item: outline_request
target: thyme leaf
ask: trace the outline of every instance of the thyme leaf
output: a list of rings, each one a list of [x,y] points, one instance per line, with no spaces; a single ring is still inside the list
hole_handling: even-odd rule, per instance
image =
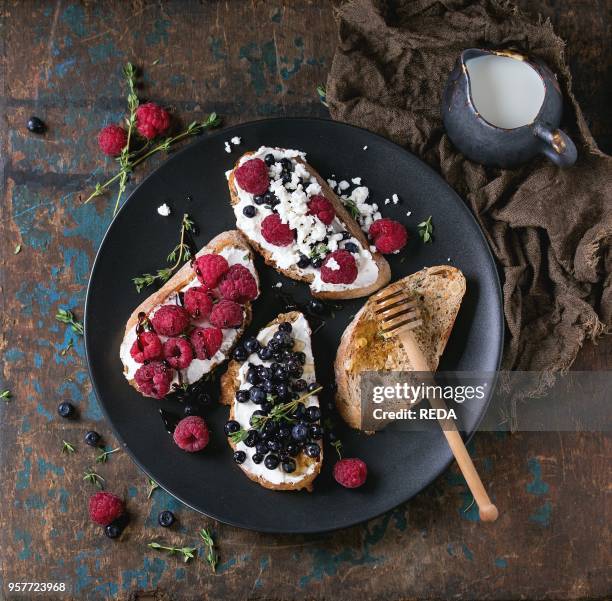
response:
[[[210,565],[214,573],[218,562],[218,555],[216,551],[214,546],[214,542],[210,533],[207,529],[203,528],[198,532],[203,541],[207,549],[206,554],[206,560]]]
[[[82,336],[84,333],[84,329],[82,324],[76,320],[72,311],[63,309],[59,309],[55,317],[57,321],[66,324],[70,325],[72,330],[77,334]]]
[[[422,222],[418,225],[418,229],[419,235],[424,243],[430,243],[433,239],[433,231],[434,227],[432,223],[432,216],[430,215],[427,220]]]

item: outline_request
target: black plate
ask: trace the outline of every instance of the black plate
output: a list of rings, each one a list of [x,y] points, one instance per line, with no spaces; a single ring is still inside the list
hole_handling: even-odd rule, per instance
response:
[[[160,405],[172,410],[171,401],[158,402],[141,396],[125,382],[118,354],[126,319],[147,293],[137,294],[130,278],[165,265],[166,256],[176,242],[182,212],[189,212],[201,229],[197,241],[201,246],[218,233],[235,227],[224,174],[242,152],[266,145],[306,150],[309,162],[326,178],[333,173],[338,181],[360,176],[385,215],[406,223],[412,238],[404,252],[390,258],[394,279],[428,266],[447,263],[448,258],[466,274],[468,290],[442,362],[441,369],[495,371],[499,365],[504,337],[500,287],[495,264],[479,226],[460,198],[434,171],[404,149],[368,131],[332,121],[309,119],[275,119],[239,125],[202,138],[168,160],[136,189],[111,225],[101,245],[92,272],[86,301],[85,340],[90,372],[96,394],[113,429],[138,465],[166,490],[186,504],[222,522],[259,531],[299,533],[326,531],[352,525],[383,513],[418,493],[447,467],[452,456],[441,431],[411,433],[387,432],[366,436],[340,428],[339,433],[348,456],[359,456],[367,462],[370,476],[366,485],[358,490],[345,490],[334,482],[331,473],[335,452],[326,446],[327,461],[312,494],[270,491],[250,482],[234,464],[222,428],[228,409],[215,404],[206,415],[213,437],[205,452],[190,454],[180,451],[166,432],[157,410]],[[346,301],[313,338],[318,380],[329,387],[333,380],[332,365],[339,337],[364,300]],[[301,301],[308,298],[307,288],[282,277],[258,261],[262,294],[254,305],[253,333],[285,308],[272,284],[283,280],[283,290]],[[424,246],[418,236],[416,225],[433,214],[435,242]],[[466,418],[465,429],[472,433],[486,410],[487,400]],[[230,155],[224,151],[224,142],[237,135],[243,141]],[[160,217],[155,209],[165,201],[173,208],[171,218]],[[395,192],[402,200],[401,204],[381,206]]]

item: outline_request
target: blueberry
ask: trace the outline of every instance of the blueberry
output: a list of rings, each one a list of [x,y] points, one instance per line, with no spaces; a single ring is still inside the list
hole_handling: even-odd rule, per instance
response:
[[[295,378],[300,378],[302,375],[304,370],[300,362],[295,360],[291,360],[291,361],[287,363],[287,368],[291,376]]]
[[[272,470],[276,468],[278,466],[279,462],[279,457],[274,454],[270,454],[265,457],[264,464],[267,469]]]
[[[203,405],[208,405],[211,403],[212,399],[210,393],[203,391],[198,395],[197,400]]]
[[[277,424],[272,421],[267,421],[264,426],[263,429],[262,434],[267,436],[268,437],[275,436],[278,431],[278,427]]]
[[[305,380],[300,378],[300,379],[295,380],[292,384],[292,388],[294,391],[301,392],[305,391],[307,387],[307,384]]]
[[[271,353],[273,353],[281,348],[281,345],[278,339],[272,338],[268,343],[268,347]]]
[[[295,471],[296,467],[296,463],[294,460],[289,458],[290,459],[285,459],[282,463],[282,470],[287,473],[291,473]]]
[[[287,158],[284,158],[279,161],[283,170],[288,171],[292,171],[293,169],[293,165],[291,160]]]
[[[74,405],[67,401],[63,401],[65,402],[60,403],[57,410],[59,415],[65,418],[71,418],[75,416],[76,412]]]
[[[266,361],[270,359],[272,355],[272,351],[270,348],[266,347],[261,347],[257,352],[258,357],[263,361]]]
[[[351,242],[346,242],[343,249],[351,253],[357,253],[360,251],[359,250],[356,244]]]
[[[261,345],[257,339],[258,338],[252,337],[248,337],[244,342],[244,346],[246,350],[250,353],[256,353],[259,349]]]
[[[257,385],[260,381],[260,377],[258,372],[256,368],[249,368],[247,372],[246,377],[247,382],[253,385]]]
[[[314,458],[318,457],[320,454],[320,448],[318,444],[316,443],[309,443],[305,446],[304,450],[305,454],[309,457]]]
[[[352,237],[351,233],[345,230],[341,232],[342,236],[342,240],[346,240],[351,238]]]
[[[314,383],[309,384],[307,390],[309,391],[307,392],[312,392],[320,388],[320,384],[316,382],[312,382]]]
[[[311,426],[310,426],[308,435],[310,439],[315,440],[319,440],[323,437],[323,432],[321,426],[315,424]]]
[[[267,454],[268,450],[267,444],[265,440],[263,440],[256,443],[255,448],[256,452],[263,455]]]
[[[268,439],[267,442],[267,448],[272,452],[279,452],[281,449],[281,444],[278,440],[274,439]]]
[[[293,439],[297,441],[303,441],[307,438],[308,434],[308,428],[305,424],[299,423],[293,426],[291,434]]]
[[[95,431],[87,431],[84,438],[85,443],[91,446],[95,447],[99,445],[101,438],[101,436]]]
[[[224,427],[224,431],[226,436],[228,436],[240,430],[240,424],[235,420],[229,420],[225,423]]]
[[[270,191],[269,191],[264,194],[264,197],[265,203],[271,206],[278,204],[278,201],[274,193]]]
[[[308,310],[313,313],[319,315],[325,313],[325,305],[321,300],[312,298],[308,303]]]
[[[252,455],[252,460],[255,464],[259,464],[263,461],[264,457],[264,454],[262,453],[257,452]]]
[[[31,116],[27,123],[27,129],[31,132],[35,133],[40,134],[44,133],[46,129],[46,125],[39,117]]]
[[[319,407],[314,405],[313,406],[309,406],[306,410],[306,419],[311,422],[315,422],[319,420],[321,416],[321,412]]]
[[[263,411],[267,414],[269,413],[273,406],[273,403],[272,403],[267,400],[260,405],[260,406],[262,410]]]
[[[288,348],[292,347],[293,343],[293,339],[289,332],[282,330],[278,330],[274,335],[273,339],[277,340],[279,342],[280,346],[284,348]]]
[[[316,268],[317,269],[321,267],[323,263],[323,258],[319,257],[316,257],[311,260],[312,267]]]
[[[292,330],[292,324],[289,322],[281,322],[278,326],[278,330],[290,333]]]
[[[273,352],[272,357],[274,359],[277,361],[282,361],[284,356],[284,353],[282,349],[280,349]]]
[[[168,510],[163,510],[165,511],[160,512],[158,516],[158,522],[160,526],[165,527],[170,527],[175,521],[175,517],[172,512]]]
[[[256,207],[253,205],[248,205],[243,208],[243,214],[248,218],[253,218],[255,215],[257,211],[256,212]]]
[[[272,380],[268,379],[269,380],[264,380],[261,385],[266,394],[273,394],[276,390],[276,385]]]
[[[253,199],[256,205],[261,205],[265,203],[265,197],[262,195],[255,195]]]
[[[114,522],[112,522],[106,526],[104,530],[105,534],[108,538],[114,539],[119,537],[122,533],[122,529],[120,525],[119,525]]]
[[[243,442],[248,447],[254,447],[259,441],[260,437],[258,431],[253,429],[250,429],[247,434],[247,436]]]
[[[189,416],[198,415],[198,410],[195,406],[190,404],[186,404],[183,409],[183,412],[185,416]]]
[[[268,167],[272,166],[275,162],[275,158],[273,154],[271,153],[265,154],[264,161]]]
[[[305,412],[305,406],[304,404],[300,402],[293,411],[290,416],[293,419],[299,420],[304,416]]]
[[[277,438],[282,441],[286,441],[290,439],[291,437],[291,430],[289,427],[285,426],[280,426],[278,431]]]
[[[284,185],[290,183],[292,178],[290,174],[288,173],[284,173],[281,178],[281,180]]]
[[[264,365],[258,365],[257,368],[258,373],[261,379],[265,381],[265,380],[269,380],[272,376],[272,370],[268,367]]]
[[[287,453],[288,454],[293,457],[297,456],[300,450],[299,446],[294,442],[291,442],[286,445],[285,449]]]
[[[306,354],[303,352],[299,351],[295,353],[297,361],[298,360],[303,366],[306,362]]]
[[[242,362],[246,360],[248,358],[248,354],[249,354],[244,347],[245,346],[239,345],[234,349],[233,354],[233,358],[238,361]]]
[[[249,401],[250,399],[250,394],[248,390],[241,389],[243,390],[238,390],[236,394],[236,400],[240,403],[244,403]]]
[[[302,269],[303,269],[309,266],[311,262],[309,257],[306,256],[301,254],[299,259],[297,263],[297,266]]]
[[[280,365],[274,372],[273,377],[275,381],[285,383],[289,378],[289,374],[287,370],[284,366]]]
[[[234,462],[238,464],[243,464],[246,459],[246,454],[243,450],[239,450],[234,452],[233,457]]]
[[[249,421],[249,424],[254,427],[254,423],[258,422],[260,418],[268,414],[261,410],[255,410],[252,414]]]
[[[258,386],[252,386],[249,392],[249,396],[250,400],[256,404],[262,404],[266,399],[266,394],[263,389]]]

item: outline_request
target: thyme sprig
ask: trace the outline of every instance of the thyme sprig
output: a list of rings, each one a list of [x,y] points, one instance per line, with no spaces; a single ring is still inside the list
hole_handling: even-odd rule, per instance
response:
[[[62,453],[72,454],[75,453],[75,447],[70,443],[64,440],[62,440],[63,445],[62,448]]]
[[[418,229],[419,235],[424,243],[428,243],[432,241],[433,237],[432,235],[434,227],[432,223],[432,216],[430,215],[427,220],[422,222],[418,224]]]
[[[345,207],[349,213],[353,218],[353,219],[358,220],[362,216],[360,211],[356,204],[353,200],[349,199],[344,199],[343,197],[342,201]]]
[[[312,248],[309,254],[309,259],[323,258],[329,253],[329,249],[327,245],[323,243],[319,243]]]
[[[12,394],[10,390],[9,389],[5,389],[0,392],[0,399],[7,401],[8,401],[12,398]]]
[[[219,126],[222,120],[213,112],[205,120],[192,122],[185,130],[174,136],[167,137],[152,146],[150,140],[138,147],[133,149],[136,124],[136,113],[139,106],[139,100],[136,92],[137,70],[129,61],[123,68],[123,74],[127,87],[127,103],[128,113],[125,119],[127,130],[127,138],[126,143],[117,159],[119,170],[115,175],[103,183],[97,182],[93,191],[84,202],[87,203],[94,198],[103,195],[112,184],[118,181],[118,188],[113,215],[117,212],[130,175],[135,167],[153,155],[162,151],[167,152],[175,144],[188,137],[200,134],[205,130]],[[138,143],[143,143],[140,139]]]
[[[92,484],[97,488],[102,489],[103,487],[104,478],[95,472],[93,468],[90,468],[85,471],[83,479],[85,481],[87,481]]]
[[[84,330],[83,326],[75,317],[72,311],[64,309],[59,309],[55,317],[57,321],[66,324],[70,325],[72,330],[77,334],[82,336],[84,334]]]
[[[339,459],[341,460],[342,458],[342,448],[343,448],[341,440],[337,440],[331,443],[331,446],[335,449]]]
[[[173,554],[178,553],[182,555],[182,560],[186,563],[191,559],[195,557],[195,552],[197,551],[197,547],[180,547],[168,546],[162,545],[156,542],[148,542],[148,547],[159,550],[163,550],[168,552],[169,554]]]
[[[329,107],[326,99],[326,87],[323,85],[319,85],[316,89],[320,101],[325,107]]]
[[[194,223],[186,212],[182,218],[180,234],[180,241],[170,253],[167,258],[167,263],[173,263],[169,267],[158,269],[155,274],[147,273],[133,278],[133,283],[135,284],[137,292],[141,292],[143,288],[150,286],[156,282],[165,283],[171,276],[175,270],[185,262],[191,260],[193,254],[189,245],[186,241],[186,232],[194,232]]]
[[[159,486],[153,479],[149,478],[148,477],[148,482],[147,499],[150,499],[153,493]]]
[[[210,533],[207,529],[203,528],[198,532],[203,541],[206,547],[206,560],[210,565],[214,573],[217,567],[218,559],[218,554],[215,549],[214,542]]]
[[[116,448],[108,451],[103,449],[101,453],[96,457],[96,463],[106,463],[107,461],[108,456],[120,450],[120,448]]]

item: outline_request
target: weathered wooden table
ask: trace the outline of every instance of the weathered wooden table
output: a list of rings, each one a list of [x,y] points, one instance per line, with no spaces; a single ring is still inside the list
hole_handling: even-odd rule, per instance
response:
[[[117,121],[125,109],[120,66],[129,59],[145,68],[145,95],[170,106],[186,120],[216,110],[230,123],[277,115],[326,115],[314,88],[325,81],[336,42],[332,6],[325,1],[127,2],[3,2],[0,44],[2,184],[0,224],[3,371],[0,386],[12,390],[11,402],[0,401],[0,598],[8,597],[8,583],[18,581],[64,582],[69,592],[46,598],[103,599],[109,598],[316,599],[497,598],[603,598],[612,595],[610,567],[609,440],[604,435],[478,434],[471,445],[473,456],[503,514],[496,525],[479,524],[463,480],[453,467],[414,500],[369,523],[325,536],[266,536],[217,524],[183,507],[159,489],[147,500],[147,479],[123,452],[96,467],[111,488],[126,497],[133,518],[120,543],[107,539],[86,518],[86,499],[91,490],[82,473],[93,463],[94,451],[81,443],[85,429],[94,428],[113,441],[88,382],[82,340],[53,318],[58,307],[74,308],[80,318],[93,255],[111,218],[112,202],[106,197],[84,207],[78,198],[112,167],[100,158],[94,137],[101,123]],[[612,52],[609,34],[609,4],[576,0],[537,2],[521,1],[525,8],[552,18],[559,33],[566,38],[577,95],[603,149],[612,149],[610,101]],[[221,562],[215,575],[201,558],[188,564],[148,549],[145,544],[158,536],[178,545],[195,543],[197,528],[210,526],[218,544]],[[610,368],[610,343],[584,347],[578,364],[585,369]],[[69,423],[56,415],[56,405],[66,397],[78,405],[82,418]],[[161,532],[156,523],[158,512],[167,507],[179,516],[179,528]],[[43,117],[50,129],[44,137],[31,134],[24,127],[31,113]],[[62,439],[77,444],[75,455],[62,454]]]

